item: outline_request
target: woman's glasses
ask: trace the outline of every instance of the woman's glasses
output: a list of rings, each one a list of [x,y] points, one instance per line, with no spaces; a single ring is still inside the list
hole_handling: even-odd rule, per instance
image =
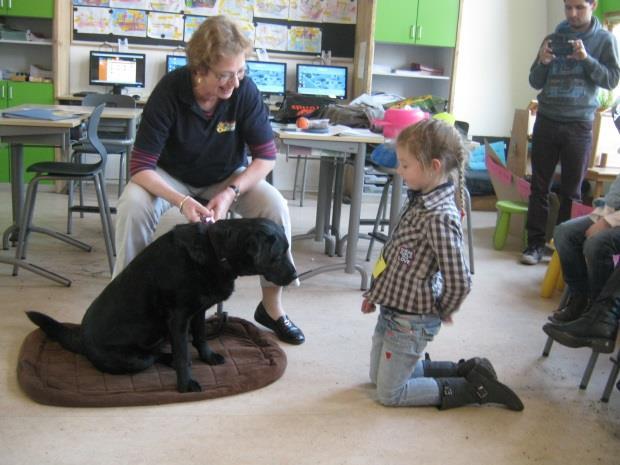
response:
[[[245,67],[236,72],[229,71],[225,72],[219,72],[212,70],[219,84],[223,85],[231,81],[235,78],[240,81],[244,78],[247,71],[247,66],[243,66]]]

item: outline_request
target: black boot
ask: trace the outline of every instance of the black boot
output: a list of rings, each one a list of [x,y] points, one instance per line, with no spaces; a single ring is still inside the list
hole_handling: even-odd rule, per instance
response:
[[[604,299],[597,299],[592,305],[587,313],[577,320],[564,324],[556,324],[548,323],[543,326],[544,332],[561,344],[570,347],[590,347],[598,352],[605,353],[609,353],[613,352],[618,331],[618,306],[613,298],[608,298]]]
[[[568,300],[567,305],[557,310],[550,316],[547,318],[553,323],[564,323],[576,320],[586,312],[587,310],[589,299],[586,294],[576,293],[571,293]]]
[[[442,410],[472,404],[476,404],[495,403],[505,405],[509,410],[520,411],[524,409],[523,404],[517,395],[508,387],[496,380],[487,378],[480,373],[477,367],[470,371],[466,378],[436,378],[440,388],[441,403],[438,409]]]
[[[469,372],[475,367],[479,367],[480,372],[490,379],[497,379],[496,373],[490,361],[485,358],[476,357],[466,360],[462,359],[457,363],[446,361],[431,361],[429,354],[427,352],[423,362],[424,377],[438,378],[461,377],[466,377]]]

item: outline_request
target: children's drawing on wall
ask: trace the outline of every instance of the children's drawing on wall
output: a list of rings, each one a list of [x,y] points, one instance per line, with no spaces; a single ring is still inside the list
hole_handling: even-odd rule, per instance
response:
[[[294,26],[289,29],[288,40],[288,51],[311,53],[321,53],[321,46],[322,34],[320,28]]]
[[[227,15],[238,20],[251,21],[253,16],[253,10],[252,6],[253,2],[249,0],[219,0],[219,14]]]
[[[219,2],[216,0],[185,0],[185,5],[184,10],[186,14],[201,15],[206,16],[219,15]]]
[[[251,43],[255,43],[255,27],[253,23],[248,21],[238,21],[237,23],[239,27],[239,28],[244,35]]]
[[[118,9],[113,9],[111,16],[111,21],[110,25],[112,34],[121,36],[142,37],[146,37],[147,29],[147,16],[145,11],[138,10]]]
[[[319,22],[323,21],[323,17],[325,4],[325,0],[290,0],[289,16],[289,20],[312,22]]]
[[[357,0],[325,0],[325,6],[323,14],[323,22],[350,24],[355,24],[357,16]]]
[[[74,7],[74,30],[80,33],[101,33],[101,31],[108,31],[110,26],[111,16],[110,11],[104,8],[86,7]]]
[[[148,24],[147,33],[148,37],[172,40],[182,40],[183,36],[184,26],[183,15],[179,14],[151,12],[148,15]]]
[[[147,0],[109,0],[109,6],[112,8],[138,9],[148,9],[148,4]]]
[[[194,32],[206,18],[201,16],[189,16],[189,15],[185,17],[184,32],[184,42],[188,42]]]
[[[272,50],[286,51],[288,42],[288,28],[284,25],[280,25],[264,23],[257,23],[256,28],[256,33],[254,47],[257,48],[262,48]]]
[[[110,0],[73,0],[73,5],[76,6],[92,6],[109,7],[110,5]]]
[[[184,0],[147,0],[147,9],[150,10],[179,13],[185,9]]]
[[[288,19],[289,15],[289,0],[257,0],[254,5],[254,16],[264,18]]]

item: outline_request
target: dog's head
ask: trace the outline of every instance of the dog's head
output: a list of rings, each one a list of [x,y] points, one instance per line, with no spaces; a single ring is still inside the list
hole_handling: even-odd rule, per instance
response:
[[[205,240],[209,241],[221,265],[230,268],[234,274],[238,276],[259,274],[264,276],[267,280],[277,285],[287,285],[297,278],[296,270],[289,257],[289,245],[283,227],[268,219],[254,218],[256,219],[240,219],[220,220],[212,224],[198,224],[192,225],[195,232],[192,238],[178,240],[188,251],[194,260],[209,266],[206,262],[208,256],[205,252]]]

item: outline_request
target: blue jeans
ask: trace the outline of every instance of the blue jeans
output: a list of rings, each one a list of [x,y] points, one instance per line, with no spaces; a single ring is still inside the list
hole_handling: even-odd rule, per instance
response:
[[[560,259],[564,279],[571,292],[590,296],[593,300],[597,297],[614,270],[613,255],[620,253],[620,228],[610,228],[602,231],[589,238],[585,237],[585,231],[594,223],[587,215],[566,222],[556,226],[554,233],[554,243]]]
[[[370,379],[376,386],[379,403],[389,406],[413,406],[440,405],[439,387],[435,379],[424,377],[422,362],[421,358],[426,346],[440,330],[442,320],[436,315],[406,315],[382,306],[379,315],[372,341],[370,368]]]
[[[532,137],[532,154],[531,158],[532,168],[531,187],[526,224],[529,246],[543,246],[546,241],[546,231],[549,208],[548,198],[552,184],[556,166],[559,162],[561,166],[559,197],[560,201],[560,207],[556,224],[561,223],[569,219],[573,200],[581,200],[581,186],[591,151],[592,137],[592,123],[587,121],[566,123],[554,121],[539,114],[536,119]]]

